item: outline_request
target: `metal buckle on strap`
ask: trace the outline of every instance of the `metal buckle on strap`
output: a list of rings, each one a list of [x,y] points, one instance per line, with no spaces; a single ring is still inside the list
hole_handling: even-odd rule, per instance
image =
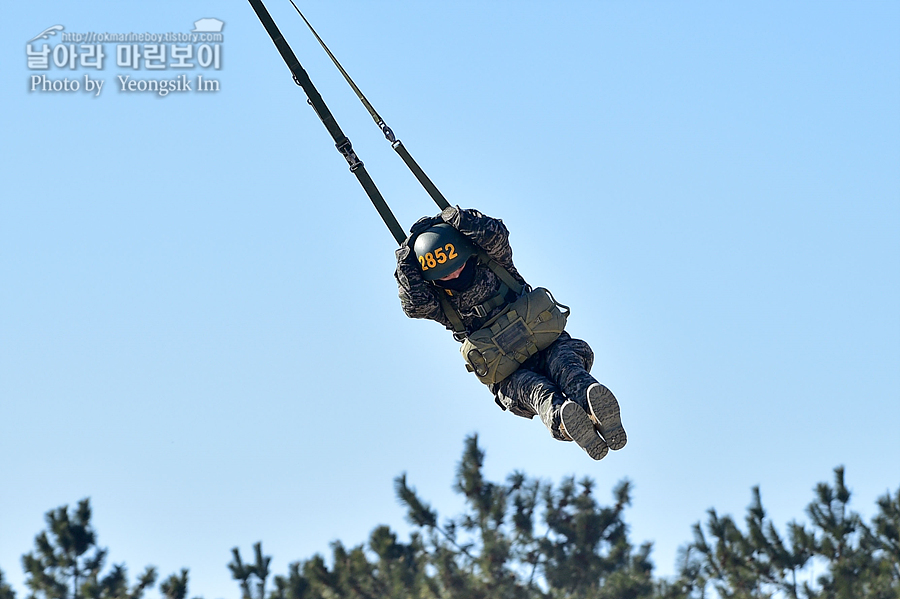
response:
[[[347,161],[351,171],[354,171],[363,165],[363,162],[358,158],[353,149],[350,140],[345,138],[341,143],[336,144],[337,149]]]
[[[473,307],[472,311],[474,312],[477,317],[483,318],[487,315],[488,311],[482,303]]]

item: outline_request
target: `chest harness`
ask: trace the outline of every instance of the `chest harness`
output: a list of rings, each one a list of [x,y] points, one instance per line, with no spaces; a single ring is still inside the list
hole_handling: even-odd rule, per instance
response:
[[[475,329],[481,328],[487,324],[487,316],[497,308],[512,303],[525,292],[531,291],[530,286],[524,285],[514,278],[509,271],[494,260],[484,250],[479,250],[476,254],[478,264],[486,266],[497,276],[501,283],[498,291],[485,301],[473,307],[468,311],[461,313],[446,296],[456,295],[455,291],[445,289],[439,286],[435,285],[443,313],[452,326],[454,333],[454,338],[462,342],[470,332],[463,322],[463,316],[475,317],[476,324]]]
[[[556,301],[546,288],[531,289],[514,278],[509,271],[487,255],[483,250],[478,250],[478,259],[495,273],[501,282],[498,292],[481,304],[474,307],[472,311],[479,317],[477,329],[469,333],[461,316],[443,291],[439,289],[439,298],[443,312],[454,330],[454,338],[462,343],[460,348],[467,370],[474,373],[481,382],[490,385],[500,382],[517,370],[523,363],[540,351],[550,346],[564,330],[570,309]],[[502,306],[502,310],[485,321],[486,317],[495,309]]]

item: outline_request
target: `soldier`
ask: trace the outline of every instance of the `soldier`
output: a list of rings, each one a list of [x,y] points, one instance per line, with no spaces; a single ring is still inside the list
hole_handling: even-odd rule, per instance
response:
[[[488,217],[476,210],[450,206],[435,217],[423,217],[412,226],[410,235],[396,252],[397,260],[396,278],[403,310],[409,317],[435,320],[451,330],[457,329],[456,338],[461,341],[500,315],[519,296],[510,287],[530,289],[513,264],[507,229],[501,220]],[[502,380],[488,385],[501,409],[529,419],[538,415],[556,440],[574,441],[596,460],[602,459],[610,448],[617,451],[626,445],[627,437],[621,422],[619,405],[613,394],[589,374],[594,355],[588,344],[562,331],[556,340],[524,361],[517,370]],[[503,283],[504,273],[510,285]]]

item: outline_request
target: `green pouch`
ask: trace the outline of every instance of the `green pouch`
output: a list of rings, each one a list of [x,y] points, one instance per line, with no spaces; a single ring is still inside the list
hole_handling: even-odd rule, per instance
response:
[[[539,287],[523,295],[509,305],[505,311],[484,326],[467,337],[462,343],[461,350],[468,371],[473,372],[483,384],[499,383],[517,370],[529,357],[551,345],[563,331],[570,311],[568,307],[558,303],[547,289]]]

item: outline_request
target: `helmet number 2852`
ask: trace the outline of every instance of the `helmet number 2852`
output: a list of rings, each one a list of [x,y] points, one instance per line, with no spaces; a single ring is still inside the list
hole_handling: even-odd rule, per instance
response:
[[[436,248],[433,252],[429,252],[424,255],[418,257],[423,272],[440,264],[443,264],[458,257],[458,255],[452,243],[447,243],[445,246]]]

